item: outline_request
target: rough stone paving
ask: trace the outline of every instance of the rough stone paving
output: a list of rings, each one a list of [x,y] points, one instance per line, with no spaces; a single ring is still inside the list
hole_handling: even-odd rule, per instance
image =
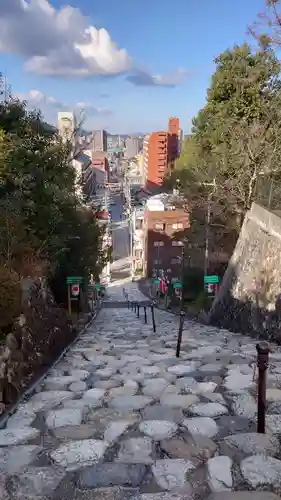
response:
[[[281,491],[280,435],[281,429],[281,352],[277,350],[271,357],[268,379],[268,398],[267,435],[256,434],[256,385],[253,381],[253,370],[256,357],[255,343],[253,339],[191,322],[185,322],[180,360],[175,357],[178,318],[163,311],[155,311],[157,332],[153,334],[150,315],[148,310],[149,324],[145,325],[142,310],[138,319],[134,312],[117,306],[118,301],[123,302],[121,287],[109,289],[109,303],[76,344],[48,375],[41,386],[9,419],[5,429],[0,430],[0,500],[97,500],[182,500],[186,499],[239,500],[276,500]],[[126,286],[131,299],[143,299],[135,284]]]

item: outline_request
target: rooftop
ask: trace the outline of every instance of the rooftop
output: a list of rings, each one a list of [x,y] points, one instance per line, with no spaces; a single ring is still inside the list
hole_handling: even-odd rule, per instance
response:
[[[78,155],[75,158],[75,160],[83,164],[87,163],[91,163],[91,158],[87,155],[82,153]]]
[[[151,211],[161,211],[174,210],[179,207],[179,203],[183,203],[183,198],[178,195],[176,195],[172,193],[159,193],[148,198],[147,202],[146,203],[146,210]]]

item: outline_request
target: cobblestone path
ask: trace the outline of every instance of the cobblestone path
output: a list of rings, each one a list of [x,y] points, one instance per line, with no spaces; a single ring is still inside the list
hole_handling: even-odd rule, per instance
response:
[[[96,320],[63,359],[59,362],[37,390],[10,418],[5,429],[0,430],[0,500],[182,500],[186,499],[239,500],[275,500],[281,490],[280,436],[281,432],[281,353],[278,349],[271,357],[268,381],[268,398],[267,435],[260,435],[255,432],[256,410],[256,385],[253,381],[253,368],[256,357],[255,340],[192,322],[185,323],[180,361],[175,356],[178,318],[163,311],[155,311],[157,332],[153,334],[149,312],[148,322],[145,326],[142,310],[139,320],[133,311],[118,306],[118,302],[123,302],[122,286],[109,289],[110,298]],[[134,283],[126,287],[131,299],[144,299]]]

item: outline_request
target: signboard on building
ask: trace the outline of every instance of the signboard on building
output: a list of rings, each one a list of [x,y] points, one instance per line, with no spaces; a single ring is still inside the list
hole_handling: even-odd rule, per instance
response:
[[[204,276],[204,283],[207,284],[215,284],[219,283],[219,276],[215,275],[212,275],[208,276]]]
[[[66,282],[69,286],[69,284],[81,284],[83,281],[83,277],[79,276],[69,276],[66,278]]]

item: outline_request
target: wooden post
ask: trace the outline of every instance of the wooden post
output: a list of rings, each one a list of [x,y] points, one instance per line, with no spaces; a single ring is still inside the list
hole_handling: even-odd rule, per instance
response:
[[[182,339],[182,335],[184,323],[184,319],[185,315],[184,311],[181,311],[180,314],[180,318],[179,327],[177,344],[176,353],[176,357],[178,357],[180,356],[180,352]]]
[[[71,293],[70,284],[68,284],[68,312],[70,316],[72,312],[71,303]]]
[[[270,347],[267,341],[262,341],[256,345],[257,353],[258,380],[258,403],[257,414],[258,418],[257,423],[257,433],[265,433],[265,420],[266,398],[266,372],[268,367],[268,363]]]

